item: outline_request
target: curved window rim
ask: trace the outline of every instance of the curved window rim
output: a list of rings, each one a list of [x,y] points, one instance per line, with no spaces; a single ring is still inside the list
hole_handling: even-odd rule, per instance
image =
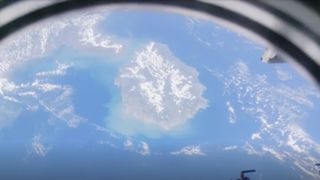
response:
[[[195,0],[87,0],[64,0],[62,1],[48,1],[39,6],[29,7],[25,7],[25,14],[15,15],[18,17],[11,17],[7,22],[0,24],[0,42],[13,33],[31,24],[52,16],[68,12],[68,11],[77,10],[85,8],[106,5],[106,7],[114,7],[119,8],[128,6],[137,8],[154,8],[186,15],[204,18],[227,27],[248,37],[266,46],[272,46],[291,63],[297,66],[320,87],[320,52],[314,49],[320,49],[320,29],[315,28],[320,22],[310,22],[306,23],[304,19],[320,19],[320,12],[316,13],[311,9],[294,1],[286,1],[288,6],[281,6],[277,3],[270,3],[254,1],[225,1]],[[24,1],[12,1],[12,3],[0,4],[0,16],[10,16],[11,12],[17,11],[13,6]],[[300,12],[302,16],[309,16],[302,18],[296,18],[291,14]],[[270,17],[275,22],[271,22],[278,25],[271,25],[267,22]],[[282,33],[286,29],[295,29],[289,33]],[[296,7],[295,12],[292,12],[292,7]],[[310,44],[314,46],[310,49]],[[295,38],[300,36],[300,39]]]

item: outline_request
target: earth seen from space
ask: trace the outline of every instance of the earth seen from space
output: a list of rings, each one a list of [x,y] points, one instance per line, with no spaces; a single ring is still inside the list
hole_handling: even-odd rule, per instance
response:
[[[303,78],[287,63],[271,64],[261,63],[260,58],[266,48],[243,36],[210,21],[191,16],[147,9],[97,9],[93,8],[69,13],[50,18],[29,26],[5,39],[0,44],[0,179],[99,179],[210,180],[216,179],[223,180],[238,179],[242,170],[255,169],[256,172],[246,174],[252,180],[319,179],[319,170],[314,164],[320,161],[319,106],[320,94],[317,88]]]

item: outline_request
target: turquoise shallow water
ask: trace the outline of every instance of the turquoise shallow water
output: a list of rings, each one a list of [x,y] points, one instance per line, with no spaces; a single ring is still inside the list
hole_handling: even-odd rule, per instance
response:
[[[7,93],[21,102],[9,102],[0,112],[20,112],[12,123],[0,131],[0,169],[0,179],[19,179],[23,178],[38,179],[185,179],[234,179],[239,176],[241,170],[254,168],[258,172],[251,175],[251,179],[298,179],[305,174],[292,162],[299,161],[304,157],[318,158],[319,154],[314,149],[318,146],[317,121],[317,105],[320,99],[312,93],[311,88],[286,64],[262,64],[259,60],[263,48],[226,29],[208,22],[173,14],[166,14],[159,12],[115,11],[110,13],[97,26],[97,32],[111,36],[114,41],[123,43],[123,48],[118,55],[112,51],[93,51],[89,49],[80,49],[71,44],[63,44],[40,57],[14,66],[7,78],[21,89]],[[154,125],[146,124],[123,111],[123,98],[120,87],[114,84],[121,70],[135,60],[138,54],[150,42],[162,43],[167,46],[170,52],[160,53],[164,57],[175,57],[184,64],[193,68],[198,73],[197,81],[207,88],[203,92],[203,97],[208,100],[208,107],[201,109],[185,123],[168,131]],[[298,134],[294,139],[300,140],[294,143],[300,147],[311,147],[305,152],[298,152],[288,145],[288,134],[301,131],[288,131],[282,134],[279,130],[289,129],[294,121],[308,135]],[[291,79],[282,82],[279,77],[279,70],[290,75]],[[67,122],[71,119],[82,120],[75,128]],[[60,76],[57,70],[61,64],[69,66]],[[274,152],[278,153],[287,152],[285,159],[279,160]],[[271,124],[269,129],[264,130],[263,119]],[[261,133],[261,139],[254,139],[252,133]],[[306,169],[315,172],[312,165],[303,164]],[[230,122],[231,111],[227,104],[233,109],[234,122]],[[181,151],[186,147],[194,147],[193,152]],[[301,86],[311,95],[302,96]],[[20,93],[35,93],[36,97],[30,97]],[[51,72],[51,75],[36,75],[41,72]],[[250,151],[246,148],[249,143],[255,151]],[[280,117],[284,117],[283,121],[276,122]],[[2,97],[1,102],[9,101]],[[304,137],[311,141],[302,141]]]

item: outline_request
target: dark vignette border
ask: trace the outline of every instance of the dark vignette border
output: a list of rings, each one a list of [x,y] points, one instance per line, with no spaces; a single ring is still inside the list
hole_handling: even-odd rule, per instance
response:
[[[59,2],[55,4],[36,10],[22,17],[20,17],[0,27],[0,41],[17,30],[42,19],[68,11],[98,5],[111,5],[115,4],[119,5],[124,4],[141,4],[160,5],[183,8],[189,10],[191,10],[207,14],[212,16],[221,18],[232,23],[236,24],[249,30],[260,36],[274,45],[290,56],[311,75],[320,87],[320,66],[306,53],[286,38],[278,33],[264,26],[260,23],[252,20],[248,17],[242,15],[231,10],[208,3],[194,0],[69,0],[67,1]],[[299,28],[300,29],[309,36],[313,36],[316,41],[319,45],[319,36],[314,36],[315,34],[309,29],[301,23],[290,16],[263,3],[248,0],[248,2],[260,8],[270,12],[286,21],[287,23]],[[0,6],[1,10],[4,6]]]

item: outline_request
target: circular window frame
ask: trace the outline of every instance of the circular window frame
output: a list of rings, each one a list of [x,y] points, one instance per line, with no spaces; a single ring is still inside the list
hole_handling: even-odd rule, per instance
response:
[[[320,22],[316,21],[320,18],[320,12],[315,11],[311,7],[306,5],[301,2],[293,1],[226,1],[204,0],[61,0],[59,1],[45,1],[40,5],[33,1],[36,6],[24,6],[24,14],[17,14],[13,12],[17,9],[14,7],[23,4],[23,1],[12,1],[9,3],[0,3],[0,17],[6,17],[7,21],[0,23],[0,42],[13,33],[31,24],[49,17],[70,11],[84,8],[104,5],[121,7],[125,6],[146,7],[150,8],[150,6],[162,9],[189,15],[198,15],[215,21],[220,19],[234,30],[239,28],[261,39],[274,47],[291,62],[305,71],[320,88]]]

